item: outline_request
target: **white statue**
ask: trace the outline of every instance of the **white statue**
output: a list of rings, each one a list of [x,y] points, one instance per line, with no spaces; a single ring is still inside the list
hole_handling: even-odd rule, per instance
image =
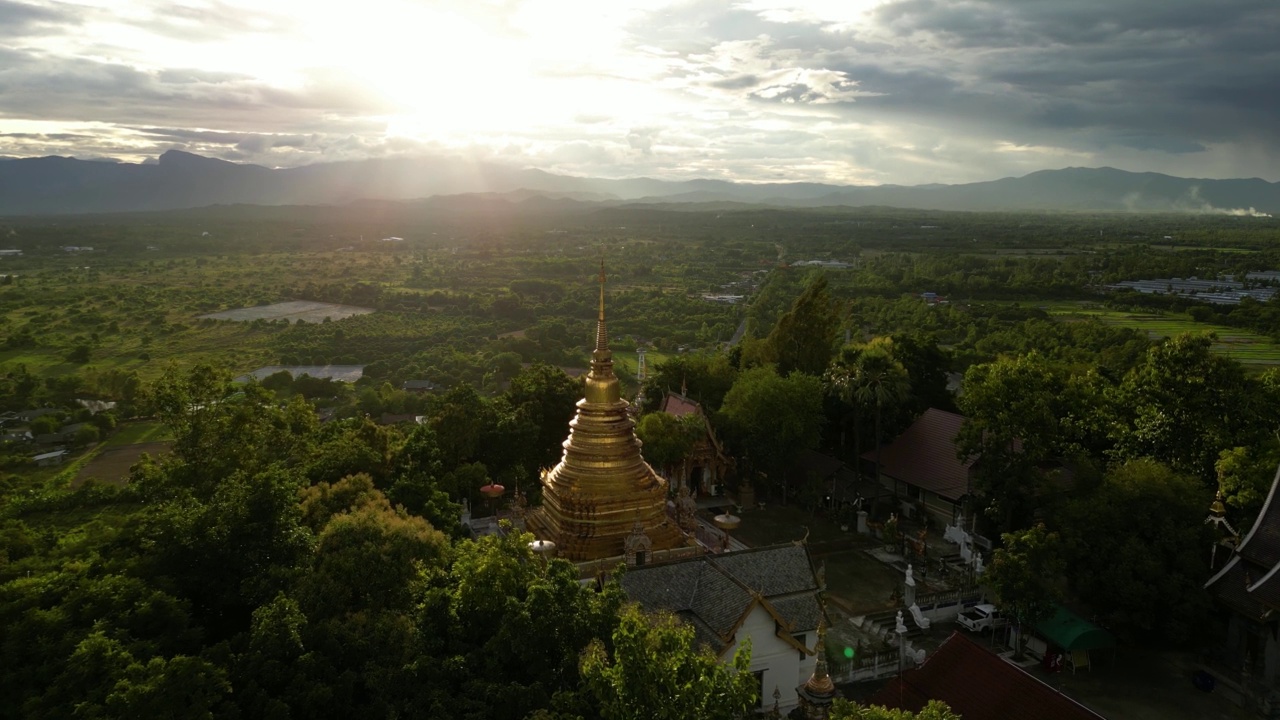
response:
[[[913,569],[911,564],[908,564],[905,574],[905,581],[906,585],[910,587],[914,587],[915,583],[913,575]]]
[[[907,629],[905,625],[902,611],[898,610],[896,617],[896,626],[895,630],[898,634],[903,635],[907,634]]]

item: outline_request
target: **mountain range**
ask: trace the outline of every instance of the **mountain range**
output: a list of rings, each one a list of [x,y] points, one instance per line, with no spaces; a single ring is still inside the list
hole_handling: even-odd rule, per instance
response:
[[[1153,173],[1135,173],[1109,168],[1071,168],[1037,171],[1022,177],[964,184],[849,186],[815,183],[739,183],[717,180],[666,181],[647,178],[614,179],[567,176],[497,164],[437,158],[396,158],[327,163],[281,169],[229,162],[170,149],[153,162],[136,164],[49,157],[0,160],[0,215],[47,215],[168,210],[229,204],[280,205],[341,205],[363,200],[405,200],[468,194],[493,194],[513,203],[550,202],[559,208],[632,205],[698,209],[747,205],[779,207],[877,206],[962,211],[1020,211],[1177,212],[1255,215],[1280,213],[1280,184],[1257,179],[1188,179]]]

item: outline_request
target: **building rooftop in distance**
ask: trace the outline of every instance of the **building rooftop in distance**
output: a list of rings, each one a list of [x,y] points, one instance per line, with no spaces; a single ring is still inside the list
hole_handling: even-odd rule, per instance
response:
[[[365,365],[306,365],[286,366],[272,365],[259,368],[247,374],[235,378],[235,382],[248,382],[250,378],[260,380],[282,371],[287,371],[295,379],[305,375],[319,379],[328,379],[341,382],[354,383],[362,377]]]

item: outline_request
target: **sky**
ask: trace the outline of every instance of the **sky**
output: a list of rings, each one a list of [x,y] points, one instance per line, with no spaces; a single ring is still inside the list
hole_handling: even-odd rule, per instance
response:
[[[357,0],[212,0],[207,2],[158,0],[0,0],[0,157],[57,155],[143,162],[171,149],[274,167],[400,155],[441,155],[532,167],[568,175],[881,184],[962,183],[1070,166],[1105,166],[1191,177],[1280,177],[1280,3],[1275,0],[649,0]]]

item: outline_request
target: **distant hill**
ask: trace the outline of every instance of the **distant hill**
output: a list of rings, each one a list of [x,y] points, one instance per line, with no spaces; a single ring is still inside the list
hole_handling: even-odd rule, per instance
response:
[[[167,151],[154,163],[136,164],[89,161],[60,157],[0,159],[0,215],[73,214],[164,210],[234,204],[274,205],[340,205],[363,200],[408,200],[465,195],[450,202],[477,207],[497,204],[528,211],[564,211],[618,205],[698,209],[739,207],[743,204],[782,207],[873,206],[970,211],[1000,210],[1198,212],[1235,214],[1280,213],[1280,184],[1257,179],[1225,180],[1187,179],[1152,173],[1134,173],[1108,168],[1071,168],[1035,172],[1023,177],[959,185],[883,186],[844,186],[814,183],[736,183],[718,180],[664,181],[646,178],[620,179],[573,177],[495,164],[436,158],[373,159],[280,169],[233,163],[178,151]]]

